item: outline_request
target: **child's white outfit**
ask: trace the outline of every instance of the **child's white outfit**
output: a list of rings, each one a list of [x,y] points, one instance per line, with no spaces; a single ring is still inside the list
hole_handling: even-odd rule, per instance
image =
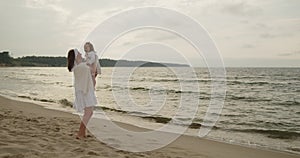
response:
[[[98,56],[97,56],[95,51],[89,51],[91,52],[86,52],[86,62],[91,65],[94,64],[96,65],[96,72],[97,74],[101,74],[101,69],[99,61]]]

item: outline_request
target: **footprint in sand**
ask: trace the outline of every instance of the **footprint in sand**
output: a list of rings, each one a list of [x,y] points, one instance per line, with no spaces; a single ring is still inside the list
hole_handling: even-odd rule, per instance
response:
[[[93,151],[90,151],[86,154],[93,156],[99,156],[101,155]]]
[[[76,152],[84,152],[85,150],[85,149],[77,147],[78,148],[76,148],[71,151]]]

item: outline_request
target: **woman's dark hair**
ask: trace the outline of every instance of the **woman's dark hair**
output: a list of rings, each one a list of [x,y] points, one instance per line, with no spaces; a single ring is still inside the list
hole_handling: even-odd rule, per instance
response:
[[[73,67],[74,67],[75,55],[74,49],[70,49],[72,50],[69,50],[67,58],[67,67],[69,71],[70,73]]]

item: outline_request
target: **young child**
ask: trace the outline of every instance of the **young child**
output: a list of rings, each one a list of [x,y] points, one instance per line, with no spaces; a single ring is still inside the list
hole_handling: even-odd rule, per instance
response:
[[[98,56],[97,56],[93,46],[90,42],[86,42],[84,46],[84,49],[86,53],[86,62],[87,64],[90,68],[91,72],[94,85],[95,88],[96,82],[96,78],[97,74],[101,74],[100,64],[99,63]]]

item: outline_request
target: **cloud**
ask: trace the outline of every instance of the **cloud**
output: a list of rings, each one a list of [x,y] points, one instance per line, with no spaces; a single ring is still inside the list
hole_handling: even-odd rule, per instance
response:
[[[281,53],[277,55],[279,56],[296,56],[300,55],[300,50],[296,50],[298,51],[293,51],[289,53]]]
[[[260,7],[248,4],[246,1],[239,1],[241,2],[224,3],[221,7],[221,12],[226,13],[233,15],[250,16],[256,16],[261,14],[263,10]]]
[[[256,23],[255,27],[261,29],[268,29],[269,28],[265,23],[259,22],[257,23]]]
[[[69,32],[68,35],[74,36],[74,32],[76,32],[76,36],[77,36],[81,34],[83,35],[79,37],[83,37],[93,29],[104,20],[115,13],[119,12],[123,8],[119,8],[115,7],[116,8],[97,9],[99,10],[96,9],[86,12],[83,13],[77,17],[72,18],[70,22],[70,29],[73,30]]]
[[[264,33],[260,34],[260,37],[263,38],[268,39],[278,37],[276,35],[268,33]]]
[[[138,43],[142,41],[145,42],[145,41],[150,42],[150,41],[161,42],[166,42],[172,40],[177,40],[175,39],[180,38],[182,37],[179,37],[175,34],[170,33],[172,32],[168,32],[163,30],[155,29],[143,28],[145,29],[141,29],[130,32],[124,35],[120,38],[118,39],[121,41],[119,46],[125,46],[132,45]]]
[[[156,30],[148,31],[146,29],[144,33],[143,31],[142,33],[135,36],[135,38],[141,39],[145,39],[143,38],[151,36],[153,40],[161,42],[161,41],[172,40],[178,38],[182,38],[177,36],[177,35],[170,32],[169,32],[162,30]]]
[[[251,44],[245,44],[241,47],[243,48],[252,49],[250,48],[255,48],[255,45]]]
[[[28,9],[33,9],[48,10],[52,11],[56,13],[59,20],[60,19],[63,23],[63,21],[67,20],[67,19],[71,13],[70,11],[60,5],[60,2],[63,0],[26,0],[25,3],[25,7],[30,8]]]
[[[282,53],[278,54],[278,56],[290,56],[294,54],[292,53]]]

